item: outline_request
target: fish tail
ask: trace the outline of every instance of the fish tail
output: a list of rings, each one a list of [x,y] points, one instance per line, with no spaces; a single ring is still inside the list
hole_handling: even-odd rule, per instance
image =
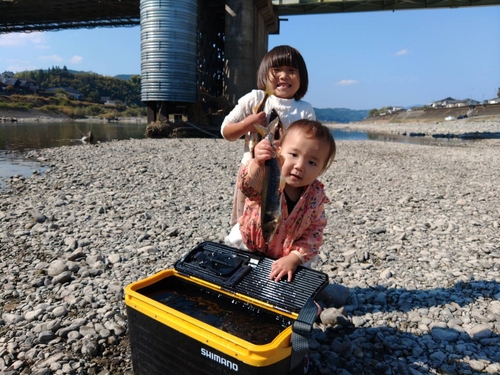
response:
[[[253,110],[255,114],[259,113],[263,111],[265,107],[265,104],[269,96],[267,93],[266,93],[259,103],[255,106]]]
[[[265,90],[265,94],[263,98],[261,100],[253,109],[254,113],[256,114],[263,111],[265,107],[268,97],[274,94],[274,92],[267,83]]]
[[[274,90],[272,90],[269,84],[266,84],[265,93],[269,96],[274,95]]]
[[[257,131],[262,137],[263,139],[268,133],[269,129],[266,127],[259,125],[254,125],[254,126]]]

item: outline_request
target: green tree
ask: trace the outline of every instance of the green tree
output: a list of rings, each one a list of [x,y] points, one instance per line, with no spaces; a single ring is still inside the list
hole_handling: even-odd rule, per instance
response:
[[[88,96],[91,100],[93,102],[99,103],[100,101],[100,96],[99,91],[95,90],[95,91],[90,92]]]
[[[497,98],[498,96],[500,99],[500,88],[498,88],[497,94]]]
[[[368,114],[369,117],[374,117],[379,115],[379,111],[375,108],[374,108],[370,110]]]

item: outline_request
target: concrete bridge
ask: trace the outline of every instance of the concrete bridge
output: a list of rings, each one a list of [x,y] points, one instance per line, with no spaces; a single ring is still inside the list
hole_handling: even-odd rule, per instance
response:
[[[202,97],[218,98],[223,97],[233,104],[256,85],[256,73],[259,64],[268,47],[268,34],[279,34],[280,16],[309,14],[384,11],[500,5],[500,0],[182,0],[70,0],[45,0],[42,5],[32,0],[0,0],[0,33],[22,32],[102,27],[119,27],[141,25],[141,61],[142,99],[148,107],[148,122],[182,111],[192,103],[200,102]],[[159,41],[155,34],[161,34],[163,39]]]

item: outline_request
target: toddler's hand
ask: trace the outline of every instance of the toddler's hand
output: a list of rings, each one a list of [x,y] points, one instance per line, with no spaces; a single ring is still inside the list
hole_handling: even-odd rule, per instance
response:
[[[302,263],[298,256],[293,254],[289,254],[289,255],[278,259],[273,262],[271,269],[270,279],[274,279],[276,281],[280,281],[283,277],[288,276],[288,282],[292,281],[293,275],[298,265]]]
[[[274,157],[275,157],[275,150],[267,139],[263,139],[255,146],[254,150],[254,154],[255,160],[260,166],[264,165],[265,160],[268,160]]]

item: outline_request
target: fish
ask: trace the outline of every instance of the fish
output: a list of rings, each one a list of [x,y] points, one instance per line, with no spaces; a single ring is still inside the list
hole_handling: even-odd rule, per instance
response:
[[[279,140],[280,136],[280,133],[284,131],[283,125],[280,119],[279,120],[278,125],[277,125],[274,137],[275,140]],[[276,110],[273,108],[270,115],[269,122],[272,122],[275,118],[279,118],[279,116]]]
[[[282,158],[278,156],[275,149],[275,153],[274,157],[265,161],[265,169],[261,194],[261,213],[260,217],[263,237],[266,244],[269,244],[281,223],[282,217],[281,213],[282,193],[286,183],[284,178],[281,173]],[[264,138],[268,140],[274,148],[275,148],[274,137],[280,121],[278,116],[270,123],[268,127],[264,127],[259,125],[256,126],[257,132]]]
[[[262,137],[259,132],[249,132],[248,143],[248,147],[250,151],[252,159],[253,158],[255,157],[254,153],[254,149],[257,143],[259,143],[262,138]],[[264,96],[261,100],[253,109],[253,113],[256,114],[261,112],[264,111],[266,102],[269,97],[270,96],[274,94],[274,90],[273,92],[268,85],[266,88]]]

